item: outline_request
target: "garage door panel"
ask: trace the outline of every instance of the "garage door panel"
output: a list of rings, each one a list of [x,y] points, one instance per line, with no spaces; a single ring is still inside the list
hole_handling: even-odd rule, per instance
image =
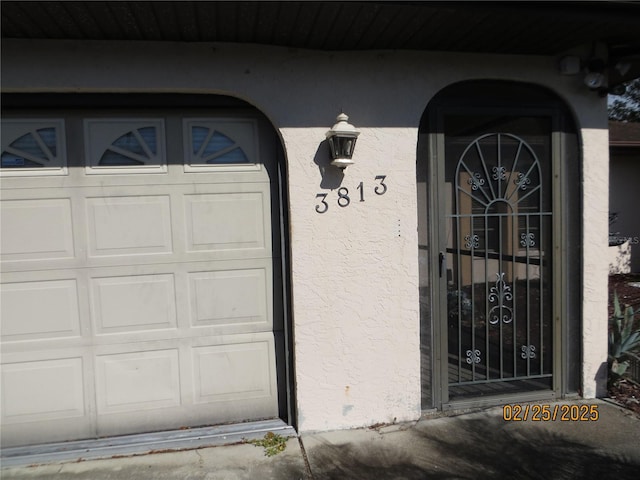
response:
[[[199,403],[206,403],[224,401],[235,401],[239,402],[251,398],[272,398],[274,394],[273,368],[276,364],[272,357],[273,343],[269,338],[262,341],[222,345],[202,346],[193,348],[194,380],[194,402]]]
[[[185,195],[187,250],[192,251],[200,251],[260,249],[264,249],[270,243],[266,233],[264,222],[265,206],[264,196],[262,192],[250,192],[248,193],[226,193],[191,195]]]
[[[244,269],[193,272],[189,274],[189,287],[191,323],[194,327],[215,326],[246,326],[251,325],[256,328],[270,331],[272,327],[270,318],[268,300],[266,296],[267,287],[271,280],[266,268]]]
[[[166,274],[90,278],[91,310],[94,328],[97,335],[157,329],[173,329],[177,328],[176,298],[174,274]]]
[[[274,299],[274,256],[272,250],[272,223],[278,224],[271,197],[275,187],[268,176],[274,162],[272,139],[256,139],[264,121],[253,118],[198,118],[179,114],[106,116],[78,111],[64,116],[70,155],[67,175],[33,176],[10,175],[2,178],[0,314],[2,318],[2,441],[5,446],[154,431],[169,428],[278,417],[278,399],[274,322],[281,328],[281,309]],[[183,143],[185,130],[190,136],[188,150]]]
[[[83,371],[83,361],[82,357],[10,363],[2,365],[2,424],[52,420],[73,417],[82,417],[85,413]]]
[[[91,327],[96,335],[93,340],[97,344],[108,344],[170,338],[186,338],[196,336],[262,332],[273,330],[273,297],[267,293],[272,291],[273,279],[272,260],[268,258],[145,265],[133,265],[93,268],[87,270],[91,309]]]
[[[66,279],[36,282],[23,282],[5,283],[0,286],[0,313],[2,317],[2,341],[7,342],[65,337],[78,337],[80,333],[80,320],[78,298],[77,283],[76,279]]]
[[[271,419],[276,418],[278,414],[277,409],[266,406],[263,398],[246,399],[241,402],[234,401],[216,402],[218,403],[191,404],[188,408],[176,407],[166,407],[161,410],[162,415],[158,415],[159,410],[146,410],[100,415],[97,419],[97,436],[102,437],[165,430],[174,430],[187,428],[191,426],[201,426],[264,419]]]
[[[94,438],[96,434],[94,421],[90,420],[89,416],[53,420],[6,424],[2,425],[3,447],[8,447],[60,442],[64,442],[70,439],[81,439]]]
[[[89,256],[113,256],[151,254],[166,254],[172,252],[171,220],[170,215],[170,200],[168,194],[159,196],[134,196],[91,198],[87,198],[87,235],[89,242]]]
[[[237,170],[221,169],[202,171],[197,173],[191,172],[182,172],[183,165],[176,165],[175,167],[180,170],[181,177],[183,183],[205,187],[216,185],[220,187],[230,187],[234,189],[237,185],[248,184],[270,184],[268,173],[264,165],[258,165],[252,170]]]
[[[1,209],[0,224],[2,232],[0,247],[2,261],[62,259],[60,258],[74,258],[74,248],[70,198],[55,198],[53,199],[15,200],[5,200],[1,202]]]
[[[98,414],[128,411],[135,411],[177,406],[181,404],[181,397],[179,359],[178,349],[168,349],[164,350],[144,351],[120,354],[100,355],[96,357],[96,390]]]
[[[168,428],[179,428],[186,425],[202,425],[261,418],[272,418],[278,415],[276,382],[275,349],[272,331],[254,334],[200,336],[180,339],[178,349],[165,348],[176,341],[147,342],[113,345],[100,347],[96,362],[96,378],[98,405],[97,429],[99,435],[121,434]]]

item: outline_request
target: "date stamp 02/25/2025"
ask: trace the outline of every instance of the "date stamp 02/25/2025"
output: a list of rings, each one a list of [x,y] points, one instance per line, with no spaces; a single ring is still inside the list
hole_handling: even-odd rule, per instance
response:
[[[561,404],[509,404],[503,406],[503,421],[535,421],[542,422],[555,421],[570,422],[599,421],[599,416],[598,405],[594,405],[584,404],[580,405],[574,404],[569,405]]]

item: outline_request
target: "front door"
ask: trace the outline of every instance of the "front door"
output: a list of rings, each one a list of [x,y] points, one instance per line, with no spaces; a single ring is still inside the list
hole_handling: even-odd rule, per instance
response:
[[[438,214],[437,223],[438,265],[434,272],[438,294],[440,398],[443,407],[455,402],[472,403],[484,398],[517,394],[551,395],[554,389],[554,348],[557,342],[554,326],[554,263],[555,230],[553,189],[554,165],[554,117],[551,112],[535,111],[457,110],[439,110],[437,121],[439,125],[433,149],[437,183]]]

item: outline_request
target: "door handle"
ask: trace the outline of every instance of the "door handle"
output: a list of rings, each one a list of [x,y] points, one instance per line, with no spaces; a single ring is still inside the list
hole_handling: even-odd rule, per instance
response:
[[[443,275],[443,273],[446,269],[446,256],[444,252],[439,252],[439,275],[441,279]]]

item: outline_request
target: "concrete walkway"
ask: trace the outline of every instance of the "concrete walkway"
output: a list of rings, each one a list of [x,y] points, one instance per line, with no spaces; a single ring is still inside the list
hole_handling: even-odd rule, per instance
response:
[[[418,422],[342,431],[308,434],[288,439],[285,451],[271,457],[265,457],[263,448],[246,443],[182,451],[160,452],[144,455],[56,464],[2,468],[1,479],[107,480],[168,479],[246,480],[251,479],[357,480],[400,479],[406,480],[441,479],[606,479],[619,480],[640,478],[640,417],[604,401],[565,402],[550,404],[559,406],[556,421],[504,421],[502,407],[495,407],[478,412],[447,416],[440,415],[426,416]],[[598,421],[560,421],[562,409],[568,405],[597,405]]]

